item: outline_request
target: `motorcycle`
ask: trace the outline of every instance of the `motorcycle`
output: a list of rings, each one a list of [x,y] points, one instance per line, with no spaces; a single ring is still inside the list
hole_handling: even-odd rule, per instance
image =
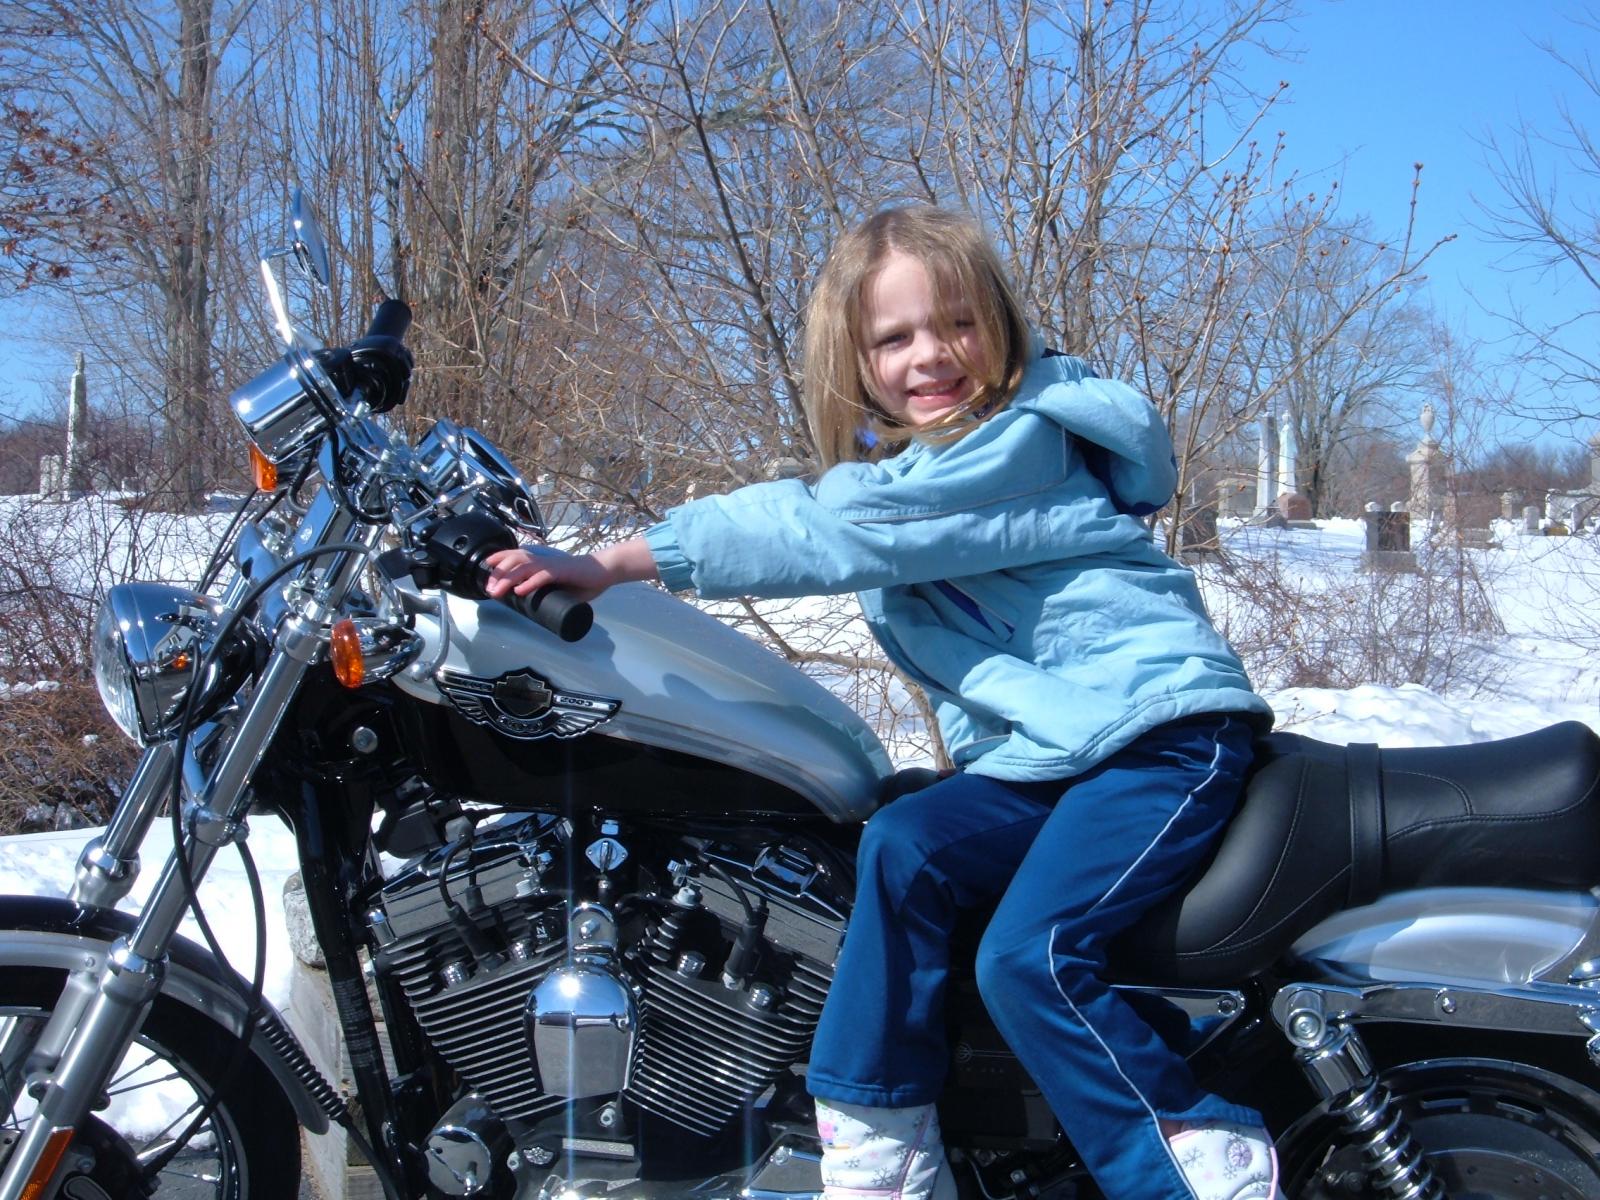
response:
[[[552,592],[509,604],[482,598],[486,555],[545,533],[530,488],[489,439],[443,419],[412,446],[384,415],[406,398],[405,306],[385,301],[363,339],[330,351],[295,327],[273,266],[284,255],[326,283],[328,251],[309,205],[295,202],[293,245],[262,260],[286,355],[229,399],[249,442],[259,490],[218,550],[232,572],[212,590],[133,582],[109,590],[95,635],[95,673],[110,714],[145,750],[109,825],[83,852],[70,898],[0,897],[0,1200],[191,1195],[266,1200],[299,1194],[300,1132],[342,1127],[373,1165],[386,1198],[483,1196],[573,1200],[617,1196],[810,1200],[822,1187],[803,1066],[851,910],[854,852],[863,820],[924,776],[895,772],[866,723],[829,692],[713,618],[645,584],[613,588],[589,606]],[[1206,1086],[1265,1113],[1294,1200],[1361,1196],[1576,1200],[1600,1196],[1600,921],[1600,739],[1571,723],[1493,744],[1399,751],[1268,734],[1241,807],[1204,871],[1114,944],[1108,970]],[[324,1078],[253,979],[176,930],[214,856],[245,843],[251,812],[273,812],[290,825],[353,1079],[353,1104]],[[949,1073],[940,1116],[960,1191],[972,1200],[1099,1196],[1040,1093],[988,1020],[969,969],[982,913],[954,946]],[[164,807],[176,840],[137,919],[113,907],[133,886],[141,845]]]

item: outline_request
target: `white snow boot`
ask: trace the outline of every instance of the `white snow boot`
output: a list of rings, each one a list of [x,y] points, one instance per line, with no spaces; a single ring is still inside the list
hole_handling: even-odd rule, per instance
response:
[[[825,1200],[956,1200],[957,1188],[945,1157],[936,1110],[933,1105],[886,1109],[817,1099],[816,1112],[822,1148],[821,1168]]]
[[[1265,1130],[1223,1122],[1205,1122],[1185,1125],[1167,1140],[1181,1174],[1200,1200],[1284,1200],[1278,1185],[1278,1164],[1272,1142]]]

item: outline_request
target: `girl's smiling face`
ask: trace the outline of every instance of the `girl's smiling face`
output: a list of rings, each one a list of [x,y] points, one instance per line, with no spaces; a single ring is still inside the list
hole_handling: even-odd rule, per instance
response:
[[[913,429],[937,420],[973,396],[988,373],[982,342],[970,307],[963,297],[946,306],[952,326],[948,339],[939,332],[933,282],[920,260],[892,248],[868,279],[863,290],[862,333],[871,375],[869,389],[887,416]]]

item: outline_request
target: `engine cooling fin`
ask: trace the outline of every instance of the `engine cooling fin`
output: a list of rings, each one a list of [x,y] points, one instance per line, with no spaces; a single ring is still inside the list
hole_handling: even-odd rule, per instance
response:
[[[386,962],[400,984],[425,1035],[450,1066],[506,1120],[534,1120],[562,1107],[562,1098],[543,1095],[524,1032],[523,1011],[528,994],[564,958],[565,944],[557,939],[531,951],[528,956],[451,984],[441,984],[437,964],[459,952],[452,933],[441,933],[394,944],[385,951]]]
[[[816,965],[800,962],[793,967],[786,996],[767,1011],[753,1007],[746,992],[724,988],[718,981],[686,977],[665,965],[650,963],[642,1008],[640,1048],[628,1093],[643,1109],[696,1134],[713,1137],[807,1053],[831,976]]]

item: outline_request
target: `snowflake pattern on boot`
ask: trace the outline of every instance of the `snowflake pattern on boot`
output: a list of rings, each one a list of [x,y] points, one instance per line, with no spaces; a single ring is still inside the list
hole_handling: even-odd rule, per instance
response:
[[[900,1108],[879,1108],[817,1100],[818,1133],[822,1143],[822,1174],[826,1200],[955,1200],[954,1181],[945,1162],[936,1111],[931,1105]]]
[[[1182,1175],[1200,1200],[1283,1200],[1277,1185],[1277,1161],[1270,1141],[1264,1130],[1220,1122],[1189,1124],[1169,1139],[1169,1145]]]

